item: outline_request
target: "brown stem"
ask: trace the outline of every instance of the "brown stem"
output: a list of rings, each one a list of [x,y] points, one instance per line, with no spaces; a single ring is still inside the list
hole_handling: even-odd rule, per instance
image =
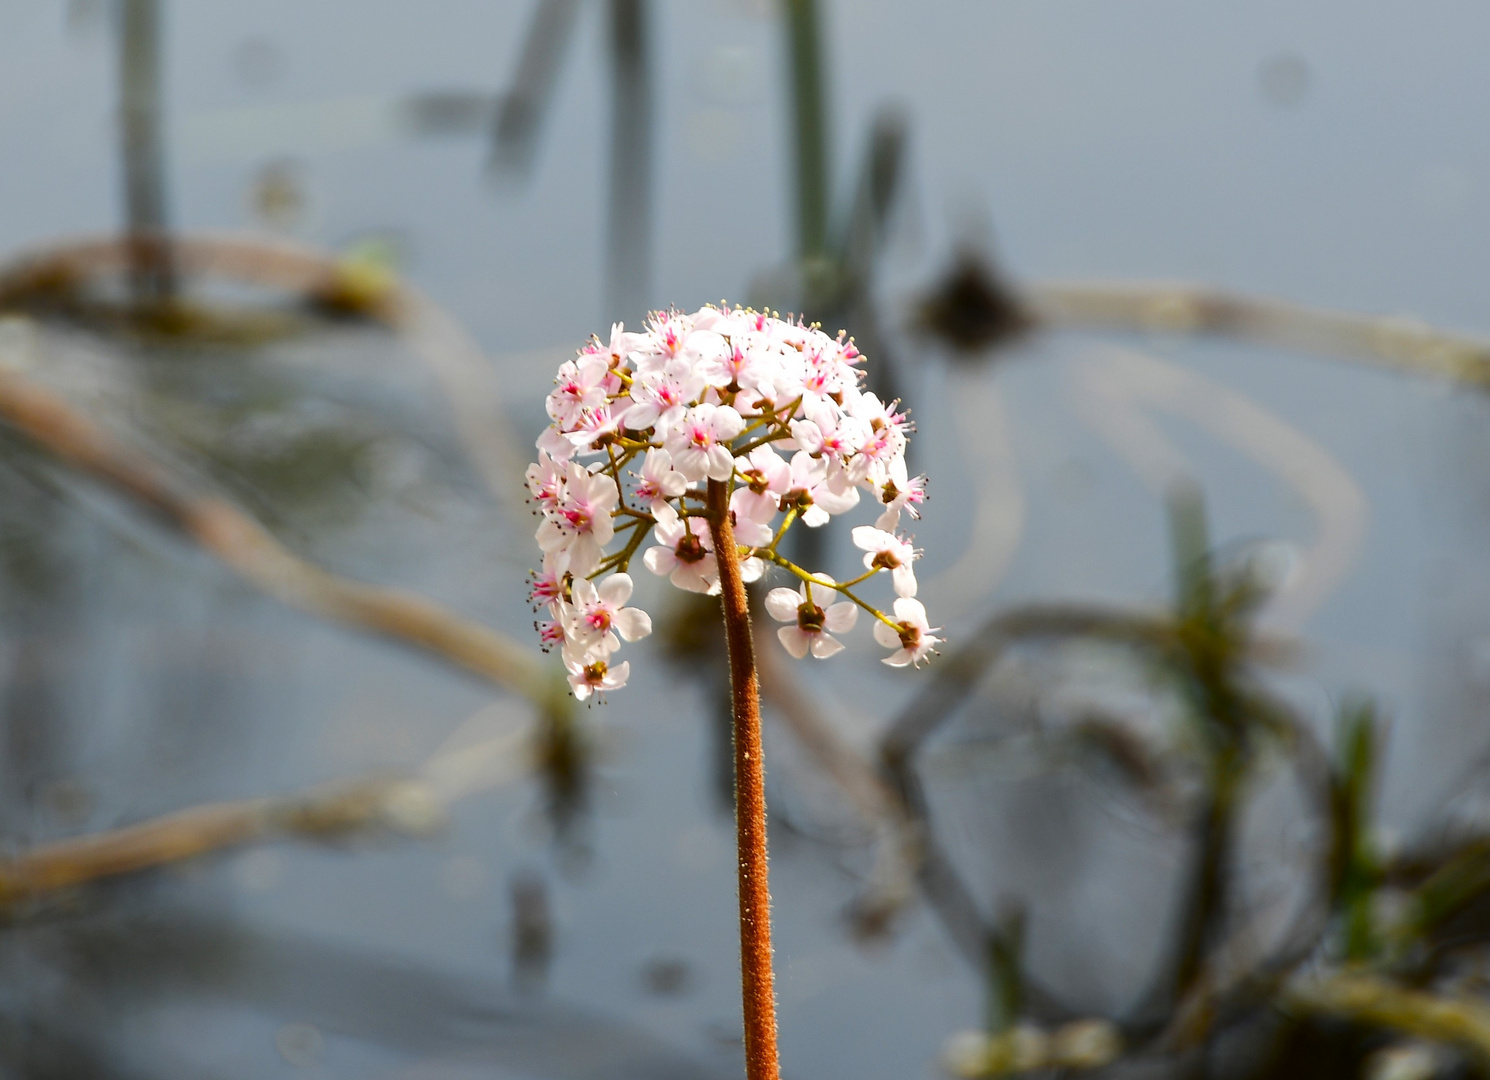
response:
[[[731,672],[735,734],[736,809],[745,1059],[747,1080],[779,1080],[771,943],[764,777],[758,678],[751,635],[747,596],[741,574],[740,560],[728,511],[729,488],[726,482],[710,480],[707,488],[709,520],[721,582],[721,594]]]

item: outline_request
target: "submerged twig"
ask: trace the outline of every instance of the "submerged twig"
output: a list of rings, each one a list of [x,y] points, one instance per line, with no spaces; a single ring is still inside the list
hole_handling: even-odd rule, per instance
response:
[[[1246,295],[1188,283],[1115,282],[1046,282],[1029,285],[1022,292],[1023,301],[1035,318],[1050,328],[1063,328],[1220,335],[1273,346],[1363,362],[1385,368],[1490,388],[1490,340],[1442,331],[1412,319],[1361,314],[1316,308],[1278,299]]]
[[[653,135],[653,88],[649,0],[609,0],[612,99],[609,207],[607,225],[607,310],[611,321],[641,321],[650,286]]]
[[[125,875],[265,840],[291,836],[324,841],[344,838],[368,830],[383,829],[405,835],[425,835],[444,823],[443,806],[422,784],[412,779],[373,778],[315,788],[292,796],[254,798],[201,805],[137,824],[47,844],[0,862],[0,904],[14,904],[96,880]]]
[[[571,37],[579,7],[578,0],[538,0],[523,46],[516,74],[497,114],[493,136],[491,161],[494,166],[521,172],[530,168],[535,152],[538,133],[553,96],[564,51]]]
[[[128,244],[130,251],[130,283],[136,302],[144,306],[170,302],[176,286],[167,216],[160,61],[161,21],[159,0],[126,0],[120,5],[119,58],[120,118]]]
[[[1282,1004],[1291,1011],[1329,1016],[1390,1029],[1415,1037],[1454,1046],[1468,1054],[1480,1070],[1490,1070],[1490,1008],[1479,1001],[1443,993],[1436,993],[1405,987],[1384,978],[1362,972],[1344,971],[1296,980],[1284,989]]]
[[[809,259],[824,256],[828,240],[829,190],[827,115],[819,6],[817,0],[786,0],[784,16],[791,75],[791,109],[795,138],[798,257]]]
[[[452,410],[456,431],[494,498],[513,517],[525,516],[522,482],[524,456],[512,444],[502,410],[501,392],[493,366],[464,328],[441,307],[382,268],[337,257],[300,245],[249,234],[176,234],[172,239],[173,267],[182,278],[221,279],[283,291],[333,311],[367,317],[398,333],[433,373]],[[91,281],[129,271],[134,249],[128,236],[61,241],[17,256],[0,267],[0,310],[55,306],[92,310],[78,299]],[[170,327],[191,326],[178,320]]]
[[[294,555],[245,512],[219,497],[197,494],[162,465],[118,442],[59,396],[10,370],[0,372],[0,419],[63,462],[105,482],[154,511],[264,592],[303,612],[409,644],[537,702],[546,703],[553,689],[542,664],[529,651],[494,630],[466,620],[416,593],[347,580]]]

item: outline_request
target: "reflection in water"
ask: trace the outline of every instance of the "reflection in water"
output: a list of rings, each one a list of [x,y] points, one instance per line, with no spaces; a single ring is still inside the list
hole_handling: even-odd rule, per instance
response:
[[[136,301],[143,306],[170,300],[175,288],[175,275],[167,242],[168,218],[162,100],[161,16],[159,0],[120,0],[119,61],[120,108],[126,223],[133,250],[131,283]]]
[[[554,927],[548,889],[544,879],[536,873],[518,873],[511,882],[511,939],[513,984],[520,990],[529,993],[542,989],[547,978],[554,951]]]
[[[609,0],[612,69],[611,176],[607,247],[607,322],[625,321],[631,326],[639,325],[650,294],[653,180],[653,67],[651,39],[655,37],[648,0]]]
[[[491,165],[501,169],[524,173],[531,169],[541,128],[557,85],[562,58],[573,32],[579,7],[578,0],[536,0],[535,10],[525,38],[515,75],[502,101],[492,133]]]
[[[130,913],[73,920],[65,931],[42,925],[14,930],[3,945],[8,971],[36,973],[38,962],[73,975],[68,1020],[58,1029],[43,1019],[11,1021],[12,1061],[29,1076],[97,1075],[128,1076],[148,1066],[150,1047],[139,1033],[172,1028],[174,1017],[191,1018],[197,1039],[175,1048],[173,1075],[191,1075],[212,1060],[214,1040],[234,1031],[234,1015],[262,1015],[272,1022],[257,1048],[215,1075],[260,1076],[276,1056],[298,1065],[342,1067],[362,1059],[384,1071],[396,1067],[450,1075],[511,1073],[557,1080],[708,1080],[733,1074],[725,1065],[675,1052],[642,1032],[553,1000],[509,992],[488,980],[433,971],[394,958],[296,935],[251,932],[193,911],[159,906],[153,914]],[[81,1062],[109,1063],[102,1072],[66,1073]]]

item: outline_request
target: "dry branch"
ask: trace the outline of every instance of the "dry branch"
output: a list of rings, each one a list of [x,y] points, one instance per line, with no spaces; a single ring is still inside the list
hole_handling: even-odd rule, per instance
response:
[[[288,797],[266,797],[206,804],[133,825],[45,845],[13,858],[0,861],[0,904],[12,904],[99,879],[120,876],[251,843],[291,836],[320,840],[340,839],[369,830],[383,829],[406,835],[425,835],[444,822],[442,806],[421,784],[407,779],[378,778],[324,787]]]
[[[1048,327],[1189,334],[1213,334],[1266,345],[1358,361],[1385,368],[1490,388],[1490,340],[1445,332],[1408,318],[1367,315],[1316,308],[1272,298],[1251,296],[1185,283],[1143,282],[1052,282],[1030,285],[1021,297],[1036,321]]]
[[[399,334],[434,374],[452,410],[456,429],[491,493],[510,514],[522,514],[522,478],[526,461],[509,440],[495,368],[460,323],[427,297],[380,268],[353,260],[341,259],[307,247],[247,234],[172,234],[171,243],[172,270],[183,279],[202,278],[231,281],[282,291],[327,307],[373,319]],[[0,268],[0,310],[77,298],[91,281],[126,274],[135,260],[137,244],[128,238],[105,237],[59,242],[19,256]]]
[[[0,371],[0,419],[51,455],[138,500],[207,549],[246,580],[287,605],[313,615],[409,644],[537,702],[545,701],[551,687],[541,664],[531,652],[494,630],[463,619],[430,600],[410,592],[351,581],[320,568],[290,552],[249,515],[220,498],[197,494],[159,463],[123,445],[57,395],[12,371]]]
[[[1296,981],[1284,990],[1283,1005],[1293,1011],[1333,1016],[1368,1025],[1388,1028],[1424,1040],[1452,1045],[1467,1053],[1481,1070],[1490,1070],[1490,1009],[1480,1001],[1405,987],[1380,977],[1363,973],[1339,972]]]

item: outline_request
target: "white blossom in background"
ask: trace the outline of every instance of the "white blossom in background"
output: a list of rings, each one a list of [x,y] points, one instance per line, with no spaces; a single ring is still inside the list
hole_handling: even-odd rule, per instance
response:
[[[537,440],[538,458],[525,475],[545,561],[532,580],[530,601],[547,615],[536,624],[544,648],[559,648],[574,692],[579,699],[626,685],[630,662],[614,662],[621,645],[649,635],[652,621],[642,609],[625,606],[632,592],[631,562],[639,552],[647,569],[683,590],[712,594],[720,589],[717,558],[705,515],[705,488],[710,479],[730,485],[729,509],[745,581],[758,580],[770,563],[799,580],[798,588],[774,588],[766,597],[767,611],[779,622],[778,637],[792,656],[826,658],[840,652],[862,609],[873,618],[875,640],[892,652],[883,661],[892,666],[920,665],[941,641],[916,595],[914,539],[900,532],[902,515],[917,520],[925,495],[925,477],[910,475],[904,458],[912,425],[895,403],[862,391],[861,356],[852,341],[791,320],[745,309],[706,307],[694,313],[656,312],[641,333],[614,326],[607,344],[596,338],[561,366],[546,404],[551,423]],[[853,529],[854,544],[863,551],[864,573],[844,583],[795,565],[777,550],[794,524],[817,527],[856,508],[862,498],[877,511],[876,521]],[[860,597],[858,587],[887,572],[896,598],[888,614]]]

